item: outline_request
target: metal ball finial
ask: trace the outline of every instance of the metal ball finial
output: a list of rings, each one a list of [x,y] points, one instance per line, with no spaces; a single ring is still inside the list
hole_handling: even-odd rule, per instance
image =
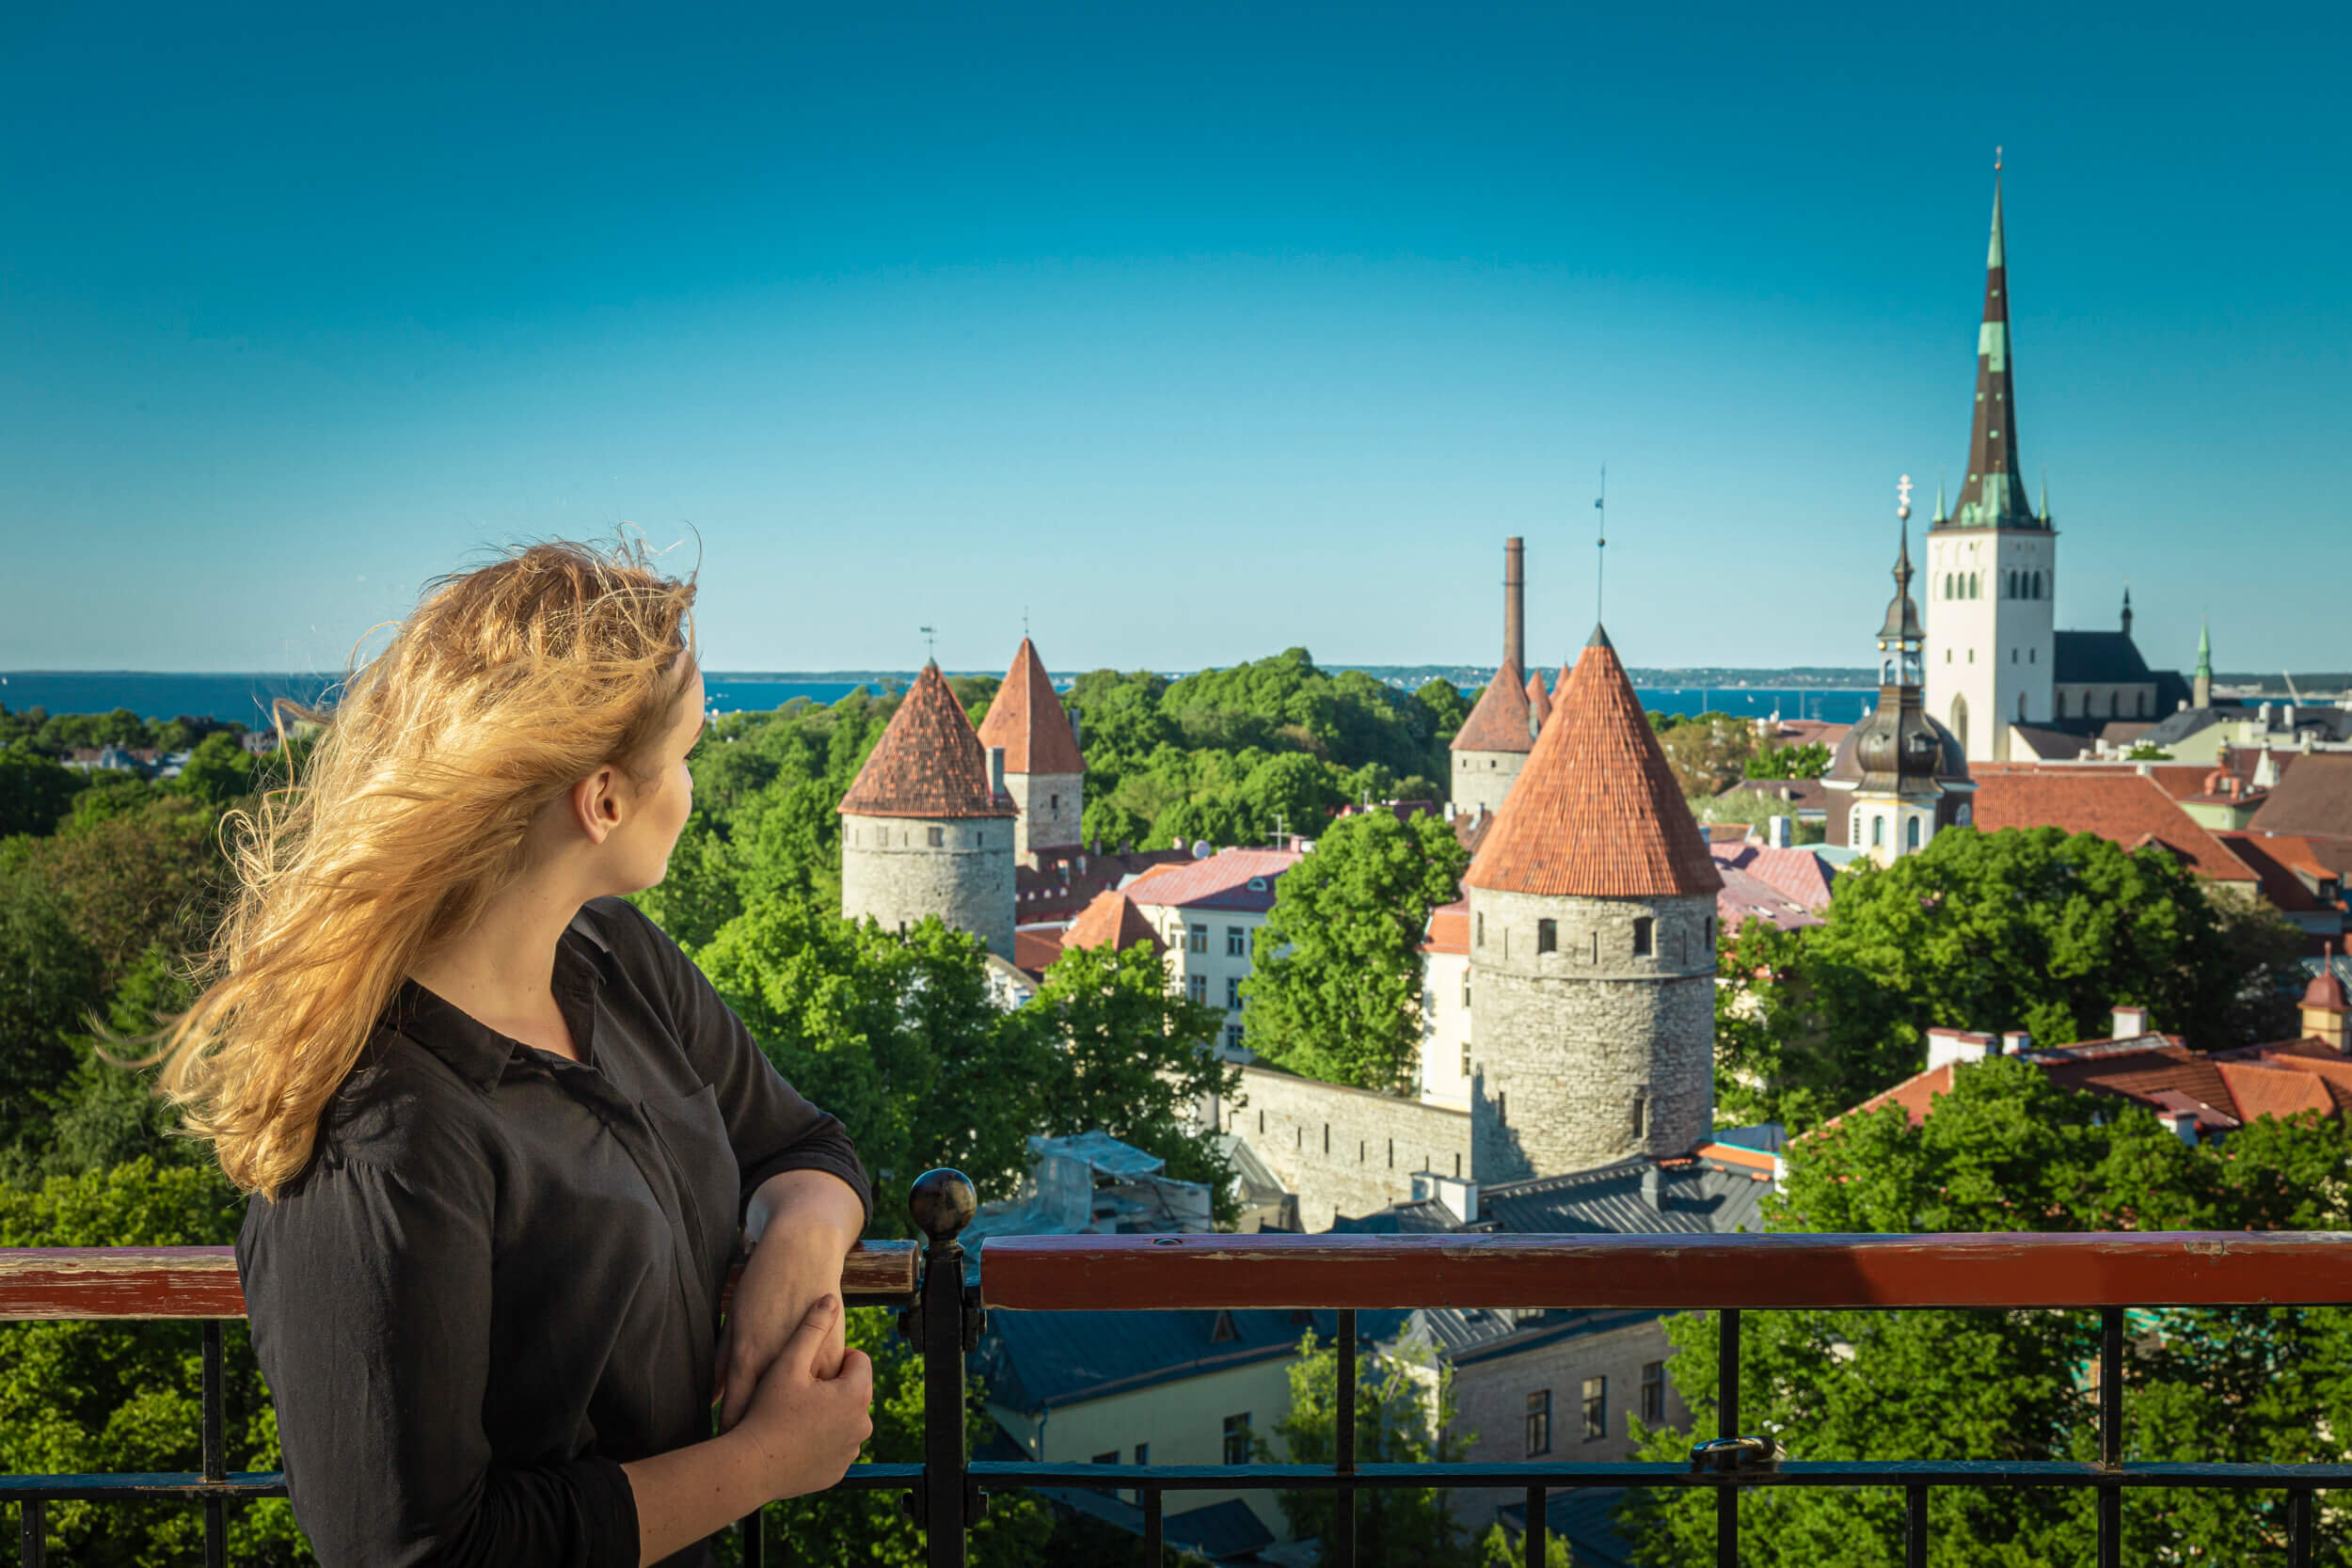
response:
[[[936,1245],[950,1242],[970,1223],[977,1211],[977,1193],[972,1182],[961,1172],[942,1166],[926,1172],[914,1181],[909,1196],[909,1212],[918,1228]]]

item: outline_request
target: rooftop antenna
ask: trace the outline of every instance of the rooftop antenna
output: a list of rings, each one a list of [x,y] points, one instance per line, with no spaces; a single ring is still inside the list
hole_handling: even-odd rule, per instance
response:
[[[927,662],[935,663],[935,630],[931,626],[926,625],[918,627],[918,632],[927,641]]]
[[[1596,510],[1599,515],[1597,523],[1596,619],[1597,625],[1605,619],[1602,612],[1604,599],[1606,529],[1605,500],[1606,491],[1606,467],[1604,462],[1600,469],[1599,491],[1595,503]]]

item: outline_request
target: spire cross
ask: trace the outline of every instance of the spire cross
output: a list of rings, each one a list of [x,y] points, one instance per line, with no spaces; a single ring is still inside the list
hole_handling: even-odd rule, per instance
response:
[[[1910,495],[1914,486],[1913,482],[1907,473],[1899,477],[1898,485],[1899,499],[1899,518],[1907,519],[1911,512]]]
[[[1996,144],[1994,167],[1997,174],[2002,169],[2002,148]]]

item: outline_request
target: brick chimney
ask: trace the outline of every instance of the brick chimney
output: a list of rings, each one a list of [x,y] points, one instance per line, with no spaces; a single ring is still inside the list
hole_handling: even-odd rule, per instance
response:
[[[2142,1036],[2149,1032],[2149,1016],[2147,1007],[2131,1005],[2117,1005],[2112,1008],[2111,1036],[2117,1038],[2125,1038]]]
[[[1505,542],[1505,566],[1504,646],[1505,656],[1513,668],[1525,672],[1523,538],[1510,535]]]

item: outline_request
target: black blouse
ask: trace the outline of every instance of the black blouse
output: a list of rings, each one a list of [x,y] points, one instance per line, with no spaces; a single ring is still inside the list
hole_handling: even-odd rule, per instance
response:
[[[235,1249],[256,1354],[276,1404],[291,1507],[326,1568],[438,1564],[637,1568],[639,1526],[631,1484],[619,1465],[707,1439],[721,1293],[751,1194],[778,1172],[819,1168],[852,1185],[871,1215],[870,1187],[841,1124],[787,1085],[694,963],[635,906],[612,896],[587,903],[559,941],[552,989],[580,1061],[520,1044],[406,978],[322,1120],[312,1159],[276,1200],[252,1200]],[[663,1561],[683,1568],[711,1560],[707,1539]]]

